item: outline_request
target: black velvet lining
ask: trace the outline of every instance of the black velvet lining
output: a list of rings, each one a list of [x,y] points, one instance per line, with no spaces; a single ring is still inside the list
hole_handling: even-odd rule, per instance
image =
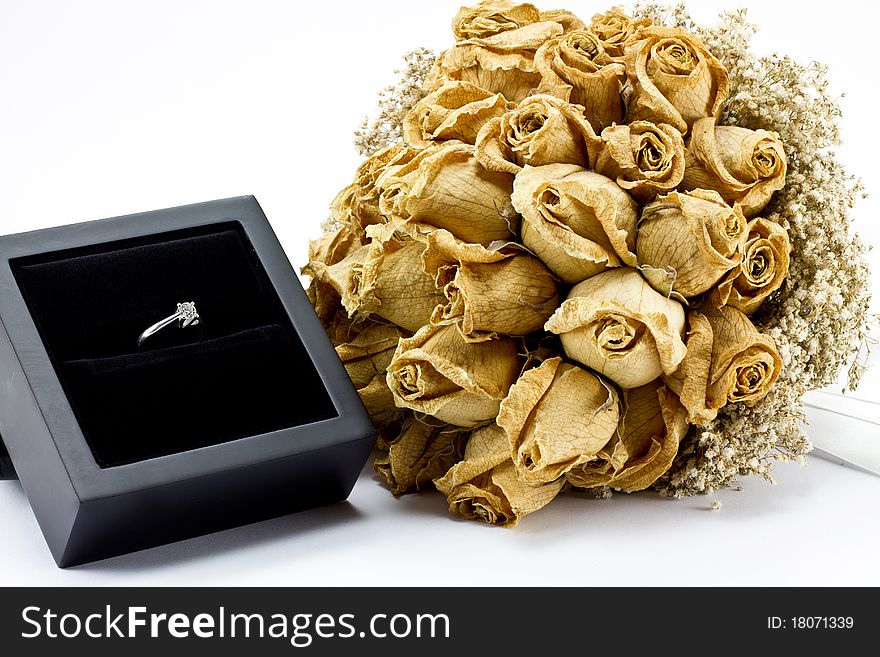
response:
[[[111,467],[334,417],[335,409],[306,350],[293,328],[239,224],[224,224],[213,228],[158,235],[140,240],[44,255],[13,263],[13,271],[94,456],[101,467]],[[167,327],[140,352],[135,344],[142,329],[174,312],[180,301],[194,301],[203,320],[200,329]]]

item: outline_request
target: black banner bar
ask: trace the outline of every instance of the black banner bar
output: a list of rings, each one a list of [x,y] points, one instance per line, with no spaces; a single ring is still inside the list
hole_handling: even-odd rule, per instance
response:
[[[0,644],[4,655],[63,654],[72,649],[94,657],[105,655],[191,655],[195,649],[213,655],[241,654],[270,655],[341,655],[380,650],[383,655],[470,655],[486,649],[492,655],[550,654],[550,650],[574,650],[583,655],[611,649],[616,654],[722,654],[730,649],[767,654],[769,649],[843,650],[879,644],[880,624],[872,593],[842,589],[743,589],[679,588],[675,589],[413,588],[133,589],[4,589],[0,595]]]

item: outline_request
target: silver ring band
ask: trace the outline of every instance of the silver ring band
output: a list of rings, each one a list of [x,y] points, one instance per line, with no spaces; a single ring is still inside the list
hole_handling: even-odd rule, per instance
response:
[[[160,331],[176,322],[180,328],[184,328],[200,324],[200,317],[193,301],[177,303],[177,310],[171,315],[157,322],[149,327],[141,333],[137,340],[137,345],[139,349],[146,340]]]

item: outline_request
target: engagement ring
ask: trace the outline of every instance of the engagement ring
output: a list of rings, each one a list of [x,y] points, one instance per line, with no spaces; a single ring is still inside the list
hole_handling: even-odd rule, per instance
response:
[[[193,301],[178,303],[176,312],[152,325],[142,332],[138,338],[137,345],[140,349],[146,340],[166,327],[171,325],[177,322],[178,328],[184,328],[200,324],[200,318],[195,305]]]

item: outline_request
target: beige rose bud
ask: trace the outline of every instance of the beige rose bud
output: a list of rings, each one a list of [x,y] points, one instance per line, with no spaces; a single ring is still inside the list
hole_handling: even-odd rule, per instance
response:
[[[434,481],[436,486],[446,496],[451,512],[466,519],[478,520],[491,524],[512,527],[524,516],[537,510],[549,503],[560,491],[565,483],[563,477],[551,483],[529,483],[519,478],[510,456],[510,444],[505,432],[496,425],[492,424],[479,429],[473,433],[466,446],[463,460],[455,465],[442,477]]]
[[[541,329],[544,323],[558,306],[559,296],[556,283],[552,274],[537,258],[514,246],[498,249],[488,249],[480,245],[461,243],[447,231],[437,230],[427,236],[427,248],[423,257],[424,266],[446,297],[446,303],[435,308],[431,320],[435,325],[454,324],[467,342],[478,342],[493,339],[500,335],[522,336]]]
[[[433,71],[426,82],[427,90],[432,91],[434,86],[450,80],[469,82],[491,93],[501,93],[507,100],[517,103],[527,97],[540,81],[540,75],[534,70],[534,52],[547,40],[563,33],[561,24],[551,21],[543,21],[484,37],[476,37],[461,41],[438,58]]]
[[[621,89],[626,77],[625,69],[622,63],[613,62],[607,55],[601,42],[593,33],[585,30],[577,30],[551,40],[538,49],[535,56],[535,68],[541,75],[541,82],[538,88],[538,93],[551,95],[584,108],[584,114],[595,131],[600,132],[608,126],[621,121],[624,115]]]
[[[359,227],[354,227],[349,224],[342,224],[337,229],[323,234],[320,238],[310,241],[308,255],[309,263],[303,267],[302,273],[307,275],[314,276],[314,264],[331,265],[338,263],[351,253],[365,245],[366,239]]]
[[[688,313],[689,332],[686,355],[678,371],[665,378],[668,386],[677,392],[692,424],[705,425],[716,418],[719,410],[729,402],[740,402],[750,407],[765,397],[779,376],[783,364],[772,337],[761,333],[741,311],[728,306],[717,308],[710,303]]]
[[[748,219],[759,214],[769,202],[774,192],[784,187],[787,169],[787,159],[783,145],[776,133],[763,130],[751,130],[735,126],[716,126],[713,119],[704,119],[694,123],[687,153],[687,165],[682,185],[684,189],[708,189],[717,191],[728,203],[738,202]]]
[[[506,433],[510,441],[514,465],[521,479],[533,482],[552,482],[576,466],[592,460],[611,439],[617,429],[620,409],[617,392],[593,373],[555,357],[545,361],[539,366],[522,374],[502,403],[497,423]]]
[[[375,185],[378,196],[378,207],[381,220],[378,224],[392,224],[396,226],[405,223],[411,218],[406,206],[410,187],[423,162],[429,158],[439,153],[444,147],[451,146],[459,142],[432,143],[420,150],[416,151],[403,162],[386,167],[376,180]],[[364,230],[368,231],[374,227],[369,226]]]
[[[597,459],[575,467],[566,474],[566,481],[579,488],[590,488],[605,486],[630,492],[646,489],[668,470],[677,454],[679,445],[688,430],[687,414],[676,396],[659,379],[644,386],[623,391],[621,405],[624,410],[615,436],[599,453]]]
[[[511,337],[478,343],[466,343],[454,326],[428,326],[422,327],[412,338],[401,339],[392,361],[388,368],[387,381],[398,406],[436,417],[440,421],[458,426],[473,427],[494,419],[497,415],[500,404],[520,371],[521,363],[517,341]]]
[[[574,284],[614,266],[636,265],[635,238],[638,206],[613,180],[573,165],[557,164],[538,167],[527,167],[515,177],[512,200],[514,207],[522,216],[521,238],[524,245],[534,253],[564,282]]]
[[[652,26],[640,29],[625,49],[625,62],[632,93],[628,103],[628,123],[639,120],[670,124],[685,135],[697,119],[717,116],[729,91],[727,70],[693,34],[681,29]]]
[[[401,419],[403,413],[394,403],[393,398],[385,380],[386,370],[396,349],[399,338],[409,335],[397,327],[383,324],[368,323],[365,327],[350,326],[351,333],[346,341],[336,345],[336,351],[351,379],[375,426],[382,432]]]
[[[609,56],[617,58],[623,58],[625,47],[639,29],[651,25],[651,21],[647,19],[633,20],[618,8],[614,8],[607,12],[594,15],[588,29],[600,39],[604,49]]]
[[[395,496],[432,487],[434,479],[441,477],[462,458],[468,435],[467,431],[460,428],[447,425],[431,425],[412,417],[402,429],[400,434],[390,443],[388,453],[374,461],[374,469]]]
[[[500,116],[513,107],[501,94],[493,94],[466,82],[449,82],[420,100],[405,117],[402,124],[403,135],[406,142],[417,148],[423,148],[434,142],[456,140],[474,145],[479,130],[489,119]]]
[[[424,272],[422,265],[423,244],[399,233],[394,233],[394,237],[385,241],[373,240],[365,254],[361,254],[348,264],[339,288],[344,306],[350,315],[365,319],[373,316],[382,318],[413,333],[429,322],[432,310],[446,299],[434,283],[433,279]]]
[[[499,117],[489,120],[480,131],[476,143],[476,157],[486,170],[516,174],[526,165],[537,166],[559,163],[576,164],[587,168],[592,160],[591,153],[597,152],[602,144],[580,108],[550,95],[536,95],[529,97],[512,110]]]
[[[335,227],[344,226],[348,227],[351,232],[363,239],[364,233],[364,228],[360,218],[357,212],[357,196],[359,191],[357,184],[350,184],[341,190],[334,198],[330,205],[330,210],[329,225]],[[321,239],[327,236],[325,234]]]
[[[738,206],[729,207],[716,192],[697,190],[686,194],[673,192],[644,207],[639,224],[636,248],[641,271],[654,288],[666,296],[673,294],[678,298],[690,298],[707,291],[742,261],[742,253],[747,235],[747,223]]]
[[[748,237],[744,249],[743,259],[738,268],[733,269],[719,284],[712,293],[712,301],[718,306],[728,305],[738,309],[747,315],[753,314],[772,293],[781,287],[788,273],[791,247],[786,229],[774,222],[760,217],[748,222]]]
[[[582,363],[626,389],[642,386],[654,380],[664,373],[671,374],[677,369],[685,354],[684,342],[685,314],[681,304],[654,291],[634,268],[618,268],[601,273],[573,287],[566,300],[545,325],[546,330],[560,335],[563,348],[568,357]]]
[[[350,318],[345,310],[342,306],[337,294],[337,304],[335,313],[328,317],[328,321],[324,323],[325,331],[334,348],[349,341],[358,334],[361,329],[363,322],[358,319],[354,319]],[[314,306],[315,302],[310,295],[310,298]]]
[[[402,331],[399,327],[385,324],[370,323],[348,342],[336,346],[336,351],[356,389],[364,388],[378,374],[385,375],[387,367],[390,363],[401,337],[408,337],[408,333]]]
[[[596,172],[613,179],[637,201],[644,204],[654,200],[658,194],[670,193],[679,186],[685,174],[685,146],[680,133],[668,124],[656,125],[646,121],[636,121],[629,125],[616,125],[605,129],[601,135],[604,145],[596,159],[594,167]]]
[[[487,171],[475,159],[473,146],[457,142],[448,142],[433,150],[429,149],[426,155],[410,163],[406,168],[414,168],[400,179],[401,187],[394,202],[400,213],[412,221],[429,224],[449,231],[465,242],[487,244],[493,241],[510,239],[517,228],[517,217],[511,206],[512,178],[509,174]]]
[[[569,11],[561,9],[541,11],[540,18],[541,22],[550,21],[558,23],[563,28],[563,33],[567,33],[578,30],[582,30],[586,28],[585,23],[578,17]]]
[[[360,240],[355,238],[351,226],[343,225],[337,230],[311,242],[309,250],[309,262],[301,270],[303,274],[311,277],[311,282],[307,291],[307,295],[315,309],[316,313],[329,334],[340,313],[347,315],[343,308],[341,299],[344,292],[351,284],[351,266],[356,262],[364,261],[369,251],[369,246],[361,244]]]
[[[517,4],[508,0],[482,0],[473,6],[462,6],[453,18],[452,30],[457,40],[462,41],[470,39],[489,37],[504,32],[512,31],[530,24],[541,22],[541,12],[534,6],[530,4]]]
[[[358,221],[362,227],[378,223],[383,223],[386,219],[382,215],[379,209],[379,196],[382,189],[377,183],[381,177],[405,164],[415,155],[416,151],[404,143],[390,145],[379,150],[364,161],[358,168],[356,172],[352,198],[350,202],[351,213]]]
[[[378,431],[376,446],[386,445],[391,438],[399,433],[401,424],[405,416],[405,411],[395,404],[394,397],[387,385],[385,374],[377,374],[367,385],[356,390],[374,426]]]

